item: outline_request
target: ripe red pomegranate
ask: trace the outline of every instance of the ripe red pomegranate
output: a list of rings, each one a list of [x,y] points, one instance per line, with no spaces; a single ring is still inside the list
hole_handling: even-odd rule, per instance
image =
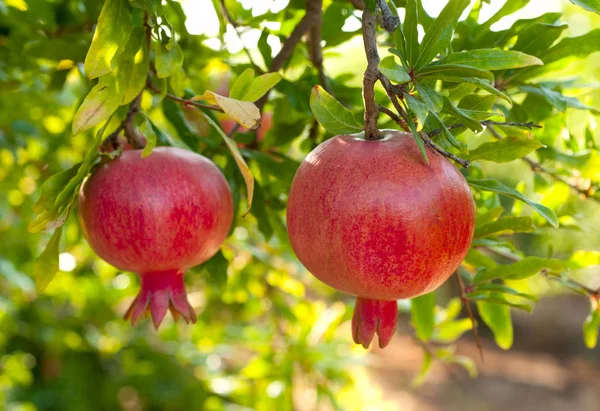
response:
[[[205,157],[186,150],[167,147],[154,148],[150,157],[141,158],[141,150],[126,150],[117,158],[99,167],[84,183],[79,194],[79,218],[84,235],[90,245],[101,258],[120,269],[138,273],[141,278],[141,289],[125,316],[134,326],[149,310],[155,327],[160,325],[168,308],[176,320],[181,315],[186,322],[195,322],[196,316],[188,301],[184,287],[183,274],[186,269],[204,262],[217,252],[227,235],[233,218],[233,201],[227,182],[217,166]]]
[[[306,268],[320,280],[338,290],[358,297],[352,321],[354,341],[368,347],[374,335],[378,332],[380,348],[386,347],[394,334],[397,317],[396,300],[418,296],[436,289],[457,269],[468,250],[473,236],[475,219],[474,203],[468,186],[463,176],[446,158],[427,148],[429,166],[425,162],[412,135],[393,131],[384,131],[384,138],[375,142],[348,135],[331,138],[312,151],[300,166],[292,183],[287,210],[287,221],[290,240],[296,255]]]

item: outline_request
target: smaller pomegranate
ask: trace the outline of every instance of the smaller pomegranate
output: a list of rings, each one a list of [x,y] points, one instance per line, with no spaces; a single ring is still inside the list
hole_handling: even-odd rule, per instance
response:
[[[187,322],[195,322],[196,314],[187,299],[183,278],[184,271],[207,260],[217,252],[227,235],[233,219],[233,205],[232,196],[226,180],[216,165],[202,155],[176,148],[160,147],[154,149],[149,157],[141,158],[141,150],[126,150],[117,158],[101,166],[83,183],[79,196],[79,220],[85,237],[92,248],[102,259],[122,270],[136,272],[141,276],[141,290],[124,316],[134,325],[148,312],[151,316],[154,325],[157,329],[169,309],[176,320],[180,315]]]
[[[291,244],[298,258],[309,271],[319,279],[337,290],[357,296],[352,325],[354,341],[368,347],[375,334],[379,334],[379,346],[383,348],[389,343],[395,331],[397,316],[397,300],[414,297],[435,290],[456,270],[468,251],[474,231],[475,211],[471,193],[464,177],[446,158],[427,148],[429,164],[425,162],[412,135],[393,131],[384,131],[384,138],[376,141],[367,141],[356,136],[337,136],[321,144],[307,156],[297,171],[290,190],[287,212],[288,231]]]

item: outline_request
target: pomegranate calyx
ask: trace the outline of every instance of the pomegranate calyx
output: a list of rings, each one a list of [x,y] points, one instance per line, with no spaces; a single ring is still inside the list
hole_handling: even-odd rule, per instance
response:
[[[181,316],[186,323],[196,323],[196,317],[195,311],[188,301],[184,286],[183,273],[176,270],[164,271],[140,274],[141,282],[140,291],[125,314],[124,318],[131,321],[132,326],[136,326],[140,319],[148,315],[151,316],[154,327],[158,329],[166,314],[168,309],[176,321]]]
[[[398,314],[397,301],[383,301],[357,297],[352,320],[352,327],[353,339],[355,343],[360,344],[367,350],[376,332],[379,337],[379,347],[384,348],[391,340],[395,332]]]

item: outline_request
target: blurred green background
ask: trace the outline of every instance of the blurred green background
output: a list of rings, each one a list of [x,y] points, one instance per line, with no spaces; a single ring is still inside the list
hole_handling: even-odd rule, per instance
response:
[[[314,123],[308,107],[309,90],[319,82],[317,71],[306,67],[306,46],[300,45],[267,107],[275,121],[257,151],[241,147],[257,179],[256,204],[252,213],[243,219],[239,211],[232,232],[221,251],[228,263],[207,271],[201,267],[186,273],[186,286],[199,320],[193,327],[166,319],[157,333],[147,320],[135,329],[120,318],[138,291],[138,276],[117,270],[97,258],[83,239],[74,212],[63,229],[59,273],[44,293],[37,293],[32,277],[33,263],[50,236],[26,233],[40,184],[48,177],[81,161],[90,147],[91,134],[71,135],[71,120],[90,85],[81,68],[103,2],[94,0],[0,0],[0,405],[5,410],[293,410],[535,410],[597,410],[600,403],[600,355],[584,348],[580,328],[590,309],[584,296],[561,295],[566,290],[539,276],[519,287],[547,296],[532,315],[515,314],[515,348],[508,352],[495,349],[490,331],[481,329],[487,356],[477,379],[471,381],[462,368],[436,362],[420,388],[414,387],[425,351],[411,336],[410,302],[399,302],[403,317],[397,337],[386,351],[366,351],[351,343],[350,324],[353,298],[338,293],[314,279],[297,261],[286,239],[284,212],[286,194],[298,163],[317,142],[328,137],[321,129],[316,140],[309,138]],[[258,62],[276,53],[303,13],[303,1],[226,1],[230,11],[243,25],[237,35],[209,1],[165,2],[185,55],[184,71],[170,87],[202,92],[222,88],[249,63],[242,44]],[[565,230],[543,229],[511,238],[523,254],[567,257],[577,250],[600,250],[600,203],[573,194],[566,185],[537,179],[526,164],[518,161],[507,164],[482,163],[483,171],[557,211]],[[350,2],[324,2],[326,28],[325,70],[332,79],[337,98],[357,109],[361,107],[360,83],[365,66],[357,14]],[[244,182],[217,135],[191,113],[146,93],[141,107],[166,134],[177,141],[190,133],[199,136],[196,148],[215,161],[224,171],[243,211]],[[595,115],[572,109],[554,116],[536,111],[547,104],[535,100],[521,107],[537,107],[526,114],[545,125],[536,137],[550,145],[555,133],[566,133],[566,140],[582,141],[588,128],[597,142],[600,138]],[[500,21],[496,30],[507,29],[517,18],[533,18],[548,12],[562,12],[561,21],[570,25],[561,36],[578,36],[600,27],[600,16],[563,1],[531,1],[525,9]],[[593,107],[600,107],[600,53],[571,60],[550,75],[552,79],[579,76],[568,91]],[[596,150],[573,149],[570,166],[582,180],[600,181],[600,161]],[[453,281],[438,292],[439,316],[455,317],[461,311]],[[455,345],[469,371],[478,355],[468,332]],[[596,267],[574,272],[574,277],[593,287],[600,286]],[[436,16],[444,1],[423,1],[427,11]],[[466,134],[467,142],[473,148],[489,138]],[[504,3],[492,0],[484,9],[489,16]],[[510,201],[502,205],[516,213],[526,213]],[[467,325],[446,341],[451,342],[471,327]],[[253,137],[243,133],[235,139],[243,143]],[[216,277],[228,274],[226,286]]]

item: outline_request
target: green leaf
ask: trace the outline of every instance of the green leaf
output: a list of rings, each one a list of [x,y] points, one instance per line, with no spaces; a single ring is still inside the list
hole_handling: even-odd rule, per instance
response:
[[[600,114],[600,109],[583,104],[576,98],[562,95],[560,92],[556,91],[542,85],[525,85],[518,87],[523,91],[538,95],[544,98],[559,111],[564,112],[568,107],[585,110],[589,110],[596,114]]]
[[[494,268],[478,272],[473,280],[474,284],[499,278],[506,279],[520,280],[528,278],[535,275],[543,270],[563,271],[567,266],[566,262],[558,259],[535,257],[527,257],[512,264],[498,265]]]
[[[536,295],[525,293],[520,292],[514,289],[504,285],[500,284],[490,283],[485,284],[481,284],[476,286],[476,291],[486,291],[499,293],[508,294],[512,295],[531,300],[532,301],[537,302],[538,298]]]
[[[272,57],[272,51],[271,47],[268,43],[269,32],[268,29],[264,29],[261,34],[257,43],[257,47],[263,59],[264,63],[266,67],[270,67],[272,63],[273,58]]]
[[[328,131],[335,135],[339,135],[357,133],[362,131],[362,127],[357,122],[350,111],[346,108],[320,86],[315,86],[312,91],[310,98],[310,106],[313,113],[318,122]]]
[[[450,115],[455,116],[457,120],[463,123],[470,129],[476,132],[480,132],[483,131],[483,126],[475,119],[471,117],[464,111],[457,107],[446,97],[443,98],[444,104],[443,112]]]
[[[410,64],[408,62],[406,41],[404,31],[403,23],[399,21],[399,25],[392,35],[394,42],[395,48],[393,53],[397,55],[401,59],[402,63],[405,68],[410,68]],[[391,1],[393,7],[390,8],[394,14],[399,17],[400,15],[398,8],[398,5]],[[418,45],[418,38],[417,40],[417,47]]]
[[[475,301],[483,301],[489,303],[506,305],[510,307],[518,309],[531,313],[532,311],[532,306],[528,304],[515,303],[511,301],[506,300],[504,297],[497,293],[489,294],[481,292],[474,292],[472,293],[468,293],[466,297],[470,300]]]
[[[228,137],[217,123],[209,116],[205,113],[201,112],[204,117],[215,130],[220,134],[230,151],[245,181],[247,192],[247,208],[244,215],[248,214],[252,206],[254,187],[254,178],[250,169],[241,154],[235,141]]]
[[[519,33],[517,42],[511,49],[525,53],[538,55],[548,50],[568,26],[567,24],[557,24],[535,23],[525,29]]]
[[[33,271],[34,278],[37,290],[40,292],[45,289],[55,276],[59,268],[59,247],[62,230],[62,226],[57,228],[43,251],[35,261]]]
[[[393,56],[386,56],[379,64],[379,69],[382,74],[391,80],[398,83],[406,83],[412,80],[410,76],[403,67],[397,64]]]
[[[589,11],[591,11],[600,14],[600,0],[570,0],[571,2],[572,3]]]
[[[483,321],[492,331],[497,345],[504,350],[508,350],[513,345],[513,329],[512,320],[510,312],[510,307],[506,305],[486,302],[482,301],[476,301],[479,313]]]
[[[68,169],[55,174],[46,179],[40,188],[40,195],[36,202],[32,208],[35,213],[40,213],[45,210],[52,211],[54,208],[55,199],[68,183],[76,174],[82,163],[79,163]]]
[[[528,4],[530,0],[512,0],[504,3],[504,4],[492,17],[487,20],[478,28],[478,32],[480,36],[484,35],[494,23],[498,21],[504,17],[509,15],[521,9]]]
[[[504,207],[499,206],[489,210],[482,214],[477,214],[476,219],[476,229],[484,225],[492,222],[497,220],[501,216],[504,211]]]
[[[132,31],[132,10],[127,0],[106,0],[100,14],[92,42],[85,59],[84,69],[87,74],[88,78],[92,79],[104,74],[109,73],[114,68],[111,64],[113,60],[123,49]]]
[[[107,119],[116,111],[120,104],[122,99],[122,94],[116,92],[115,83],[115,78],[106,74],[100,78],[97,85],[92,88],[78,109],[73,119],[72,130],[73,136],[87,130],[99,124],[103,121]]]
[[[596,265],[600,265],[600,251],[583,250],[575,251],[567,261],[568,264],[571,269],[578,269]]]
[[[423,362],[419,374],[415,377],[411,383],[412,387],[417,387],[421,386],[424,382],[432,363],[432,356],[427,350],[423,350],[424,355],[423,358]]]
[[[179,71],[182,66],[184,58],[184,54],[183,51],[178,43],[175,42],[169,49],[169,43],[163,45],[161,42],[157,42],[155,48],[156,59],[155,57],[156,74],[158,78],[166,78],[171,76],[175,73]]]
[[[262,97],[272,88],[279,83],[283,79],[279,73],[267,73],[257,77],[253,79],[249,87],[240,100],[254,102]]]
[[[227,270],[229,265],[229,261],[225,258],[220,249],[215,255],[208,260],[202,265],[203,269],[207,272],[208,276],[209,282],[222,292],[226,286],[228,277],[227,274]]]
[[[467,145],[464,143],[457,140],[454,136],[449,130],[445,124],[435,112],[429,112],[432,114],[428,117],[428,121],[429,121],[442,131],[441,135],[455,148],[464,153],[467,152]]]
[[[407,117],[407,121],[410,128],[414,138],[419,148],[420,152],[424,159],[426,164],[429,164],[429,162],[425,148],[425,146],[423,140],[420,135],[411,117]]]
[[[564,38],[545,52],[537,56],[542,60],[545,66],[565,58],[575,56],[584,57],[598,50],[597,44],[600,44],[600,29],[595,29],[581,36]],[[518,73],[513,80],[517,80],[521,81],[526,78],[534,76],[546,70],[544,67],[530,67]]]
[[[417,61],[420,53],[419,48],[417,24],[418,26],[418,15],[417,0],[407,0],[405,10],[406,10],[404,23],[402,29],[403,31],[406,49],[406,60],[410,68],[415,67]]]
[[[492,108],[496,101],[498,97],[491,95],[469,94],[460,100],[457,108],[467,111],[475,111],[486,112]]]
[[[432,87],[426,84],[422,83],[416,83],[415,85],[420,97],[425,103],[431,112],[438,113],[443,107],[443,100],[439,93]]]
[[[479,238],[491,236],[511,235],[515,233],[526,232],[531,232],[535,230],[531,217],[525,216],[521,217],[509,216],[498,219],[500,220],[489,223],[475,229],[474,238]]]
[[[126,104],[132,101],[145,87],[149,68],[149,55],[144,38],[144,29],[140,29],[133,32],[123,52],[118,58],[117,65],[113,73],[108,74],[105,76],[115,76],[115,85],[112,91],[117,96],[123,96],[119,102],[120,105]]]
[[[442,64],[450,64],[465,65],[471,67],[475,67],[484,70],[500,70],[518,68],[534,65],[543,65],[543,62],[538,58],[518,51],[495,49],[478,49],[454,53],[449,55],[442,60]]]
[[[550,209],[542,204],[536,203],[530,200],[522,194],[514,189],[505,185],[498,181],[489,179],[477,180],[468,178],[467,181],[473,187],[481,190],[494,192],[524,202],[533,208],[554,227],[558,227],[558,220],[555,213]]]
[[[471,83],[477,85],[481,89],[490,93],[498,96],[502,98],[512,105],[512,101],[509,96],[493,87],[493,86],[486,81],[480,78],[474,77],[459,77],[455,78],[447,77],[446,80],[448,81],[452,81],[460,83],[463,82]]]
[[[141,124],[140,130],[141,134],[145,136],[146,140],[146,145],[143,150],[141,154],[142,157],[147,157],[151,154],[157,143],[157,135],[148,117],[145,117],[145,121]]]
[[[436,304],[435,291],[427,294],[411,299],[411,314],[412,322],[416,330],[417,336],[423,341],[427,341],[431,339],[435,326],[435,302]]]
[[[493,268],[497,266],[497,263],[490,257],[482,253],[475,248],[471,248],[468,252],[466,257],[464,261],[468,264],[474,267],[478,268],[482,267],[489,268]]]
[[[499,163],[509,162],[521,158],[543,146],[543,144],[536,140],[517,137],[506,137],[500,140],[484,143],[469,152],[468,158],[472,160],[484,160]]]
[[[425,66],[435,57],[440,53],[444,51],[449,44],[456,24],[460,16],[464,10],[469,4],[470,0],[450,0],[426,32],[422,42],[420,52],[415,67],[418,68]]]
[[[591,299],[591,308],[590,313],[587,317],[583,325],[583,330],[584,342],[587,348],[594,349],[597,345],[598,335],[600,324],[600,311],[598,307],[598,303]]]
[[[463,318],[455,321],[447,321],[441,324],[436,328],[432,339],[437,342],[444,343],[451,343],[455,341],[466,332],[472,329],[472,323],[471,319],[467,318]]]
[[[230,98],[238,100],[243,100],[243,96],[246,94],[250,87],[254,78],[255,73],[253,69],[247,68],[237,77],[233,83],[229,94]]]
[[[404,95],[407,104],[410,110],[414,113],[418,120],[420,124],[424,125],[429,113],[429,110],[426,104],[417,97],[414,97],[408,94]]]
[[[452,79],[456,77],[477,77],[492,80],[494,78],[493,74],[489,71],[465,65],[455,64],[432,64],[422,68],[415,73],[415,78],[428,78],[443,79],[448,78]]]

